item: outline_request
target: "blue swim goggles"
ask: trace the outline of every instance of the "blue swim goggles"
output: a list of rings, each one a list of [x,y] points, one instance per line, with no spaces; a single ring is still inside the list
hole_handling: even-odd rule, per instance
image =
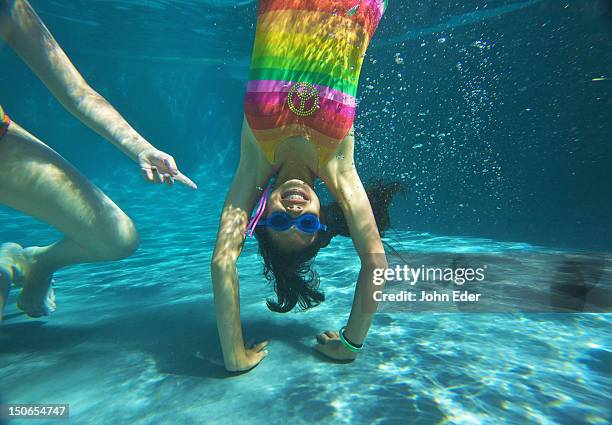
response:
[[[297,229],[305,233],[313,234],[319,231],[327,231],[327,225],[321,223],[317,215],[310,213],[306,213],[294,218],[286,212],[278,211],[271,214],[265,219],[260,220],[257,224],[257,226],[268,227],[276,231],[284,231],[288,230],[295,225]]]

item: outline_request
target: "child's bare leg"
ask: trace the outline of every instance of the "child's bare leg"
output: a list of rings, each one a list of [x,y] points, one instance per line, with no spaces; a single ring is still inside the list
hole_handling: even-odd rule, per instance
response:
[[[33,317],[48,314],[44,303],[51,281],[51,274],[61,267],[81,263],[122,259],[132,254],[138,246],[138,235],[132,221],[99,189],[91,183],[63,158],[49,147],[14,123],[0,143],[0,203],[6,205],[52,225],[64,234],[64,238],[53,244],[43,247],[32,247],[24,249],[14,244],[4,248],[4,258],[0,258],[0,273],[10,267],[16,272],[9,274],[11,281],[20,278],[24,286],[17,305]],[[3,283],[0,277],[0,290]]]

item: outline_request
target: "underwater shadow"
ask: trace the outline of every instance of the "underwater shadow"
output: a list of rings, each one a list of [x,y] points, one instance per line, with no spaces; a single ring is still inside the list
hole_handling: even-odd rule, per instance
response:
[[[154,313],[150,311],[145,315],[130,318],[129,322],[109,329],[108,339],[116,339],[118,327],[132,335],[126,341],[147,351],[154,358],[158,371],[165,374],[201,378],[223,379],[238,376],[242,374],[225,371],[214,311],[213,304],[191,303],[157,308]],[[252,340],[258,342],[264,340],[283,343],[304,354],[311,355],[314,350],[300,342],[301,338],[312,336],[313,340],[317,330],[307,323],[295,323],[280,324],[272,320],[250,320],[243,324],[245,342]],[[142,335],[150,335],[151,328],[160,330],[152,336],[143,339]]]
[[[259,335],[263,336],[262,340],[269,340],[272,342],[281,342],[302,354],[316,357],[320,360],[329,363],[344,363],[335,361],[324,356],[313,348],[316,342],[316,335],[322,332],[321,329],[313,327],[307,322],[301,323],[293,321],[287,324],[265,320],[251,322],[244,326],[245,330],[245,335]],[[307,345],[302,342],[302,338],[311,337],[312,344]]]
[[[13,323],[5,323],[0,326],[0,336],[2,339],[2,348],[0,352],[4,354],[18,353],[35,351],[50,352],[64,350],[75,346],[86,341],[92,333],[91,329],[85,326],[81,326],[69,327],[48,325],[48,322],[40,320],[32,320],[32,321]]]
[[[70,351],[78,346],[80,350],[90,350],[94,357],[101,347],[116,346],[123,351],[139,351],[151,355],[160,374],[200,378],[226,379],[238,375],[225,370],[212,303],[193,302],[189,303],[151,307],[90,325],[54,325],[50,322],[37,320],[5,324],[0,327],[2,339],[2,354],[29,352],[63,353],[70,356]],[[268,320],[257,319],[244,323],[245,339],[259,341],[267,339],[275,343],[280,342],[289,346],[298,352],[310,356],[314,354],[323,358],[309,346],[300,341],[306,337],[315,337],[317,330],[307,322],[302,323],[294,321],[281,323],[272,319]]]

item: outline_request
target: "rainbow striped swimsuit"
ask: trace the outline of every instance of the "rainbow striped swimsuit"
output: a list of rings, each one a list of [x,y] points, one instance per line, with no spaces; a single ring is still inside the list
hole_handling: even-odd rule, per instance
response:
[[[1,140],[8,130],[9,125],[10,127],[10,122],[11,122],[8,116],[4,112],[4,111],[0,105],[0,138]]]
[[[320,165],[331,158],[352,127],[355,115],[358,80],[366,50],[386,7],[386,0],[259,0],[257,26],[245,102],[245,117],[266,157],[273,164],[276,146],[288,137],[303,136],[317,147]]]

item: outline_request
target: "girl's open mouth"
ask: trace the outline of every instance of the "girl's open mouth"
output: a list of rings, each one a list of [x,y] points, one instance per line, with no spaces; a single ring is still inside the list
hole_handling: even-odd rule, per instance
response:
[[[283,200],[295,204],[305,204],[310,200],[305,191],[298,189],[291,189],[282,193],[281,198]]]

